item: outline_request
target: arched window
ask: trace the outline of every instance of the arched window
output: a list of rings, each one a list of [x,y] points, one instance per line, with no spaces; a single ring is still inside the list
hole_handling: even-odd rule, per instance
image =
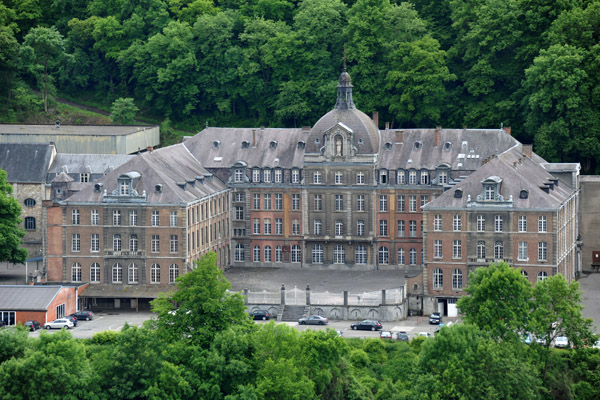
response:
[[[97,263],[92,263],[90,267],[90,282],[100,282],[100,265]]]
[[[433,271],[433,288],[436,289],[442,289],[443,287],[443,272],[442,270],[438,268]]]
[[[115,283],[122,283],[122,273],[123,273],[122,269],[122,265],[119,263],[115,263],[112,268],[112,282]]]
[[[409,264],[414,266],[415,265],[417,264],[417,253],[416,249],[413,248],[409,250]]]
[[[453,289],[462,289],[463,285],[463,275],[461,270],[459,269],[454,269],[452,275],[452,285]]]
[[[272,251],[271,246],[267,245],[264,250],[264,261],[266,262],[270,262],[272,261],[272,257],[271,255]]]
[[[32,207],[35,206],[36,202],[33,198],[28,198],[24,200],[24,205],[28,207]]]
[[[156,263],[153,263],[151,267],[151,283],[160,283],[160,265]]]
[[[121,239],[121,235],[119,234],[114,234],[113,237],[113,251],[121,251],[122,245]]]
[[[542,281],[548,278],[548,273],[544,271],[540,271],[537,275],[537,281]]]
[[[253,249],[253,262],[260,262],[260,246],[256,245]]]
[[[236,262],[240,262],[244,261],[244,246],[245,245],[237,243],[235,247],[235,260]]]
[[[132,252],[137,252],[138,250],[138,242],[137,235],[133,234],[131,236],[130,234],[129,245],[129,250]]]
[[[138,267],[135,263],[131,263],[128,267],[128,283],[132,284],[133,283],[138,283],[138,278],[139,272]]]
[[[385,246],[381,246],[379,249],[379,264],[382,265],[387,265],[389,262],[389,251],[387,247]]]
[[[528,279],[528,275],[527,271],[523,270],[521,271],[521,275],[525,277],[527,279]]]
[[[75,282],[81,282],[82,280],[82,268],[80,264],[76,262],[77,263],[73,263],[72,268],[72,281]]]
[[[275,250],[275,262],[281,263],[282,261],[282,246],[277,246]]]
[[[400,265],[405,265],[406,262],[405,257],[405,252],[403,248],[399,248],[397,252],[397,264]]]
[[[334,251],[334,264],[344,264],[345,262],[345,250],[343,245],[337,245],[335,246]]]
[[[169,281],[170,283],[174,283],[176,279],[179,275],[179,269],[178,265],[174,263],[175,264],[171,264],[169,268]]]
[[[291,248],[291,262],[294,263],[300,263],[301,261],[301,251],[300,246],[296,245],[292,245]]]

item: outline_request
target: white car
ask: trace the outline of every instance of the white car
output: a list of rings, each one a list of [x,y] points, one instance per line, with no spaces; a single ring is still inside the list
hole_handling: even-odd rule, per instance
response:
[[[428,338],[433,337],[433,334],[429,332],[420,332],[416,335],[419,336]]]
[[[555,338],[554,346],[557,348],[568,348],[569,346],[568,338],[564,336],[559,336]]]
[[[59,318],[51,322],[44,324],[44,328],[49,330],[50,329],[63,329],[61,328],[69,329],[74,327],[74,325],[72,321],[68,319],[63,318]]]

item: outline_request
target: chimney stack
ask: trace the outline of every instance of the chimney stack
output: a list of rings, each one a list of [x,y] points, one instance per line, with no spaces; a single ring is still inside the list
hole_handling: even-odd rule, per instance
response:
[[[398,143],[403,143],[403,131],[401,130],[396,130],[395,133],[395,142]]]
[[[390,123],[389,122],[385,122],[385,129],[388,130],[389,130]]]
[[[511,127],[503,127],[502,129],[509,135],[511,135]]]
[[[437,147],[439,143],[439,133],[441,129],[441,126],[436,126],[435,133],[434,146],[436,146]]]
[[[376,124],[377,129],[379,129],[379,121],[378,119],[379,115],[377,111],[373,111],[373,119],[375,126]]]
[[[253,147],[256,147],[257,141],[257,130],[255,129],[252,130],[253,138]]]
[[[532,144],[523,144],[522,147],[522,151],[523,155],[531,159],[532,157]]]

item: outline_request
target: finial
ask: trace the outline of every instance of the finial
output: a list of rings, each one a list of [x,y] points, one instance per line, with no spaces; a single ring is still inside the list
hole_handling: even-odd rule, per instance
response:
[[[347,58],[346,53],[346,48],[344,45],[343,56],[343,68],[344,72],[347,72],[346,63]]]

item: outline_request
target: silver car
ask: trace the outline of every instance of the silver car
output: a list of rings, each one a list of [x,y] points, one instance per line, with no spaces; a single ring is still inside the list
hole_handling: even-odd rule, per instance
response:
[[[328,319],[324,317],[317,315],[310,315],[312,316],[301,318],[297,322],[301,325],[325,325],[328,323]]]
[[[45,323],[44,326],[45,329],[63,329],[61,328],[69,329],[74,327],[74,325],[72,321],[68,319],[64,318],[60,318],[51,322]]]

